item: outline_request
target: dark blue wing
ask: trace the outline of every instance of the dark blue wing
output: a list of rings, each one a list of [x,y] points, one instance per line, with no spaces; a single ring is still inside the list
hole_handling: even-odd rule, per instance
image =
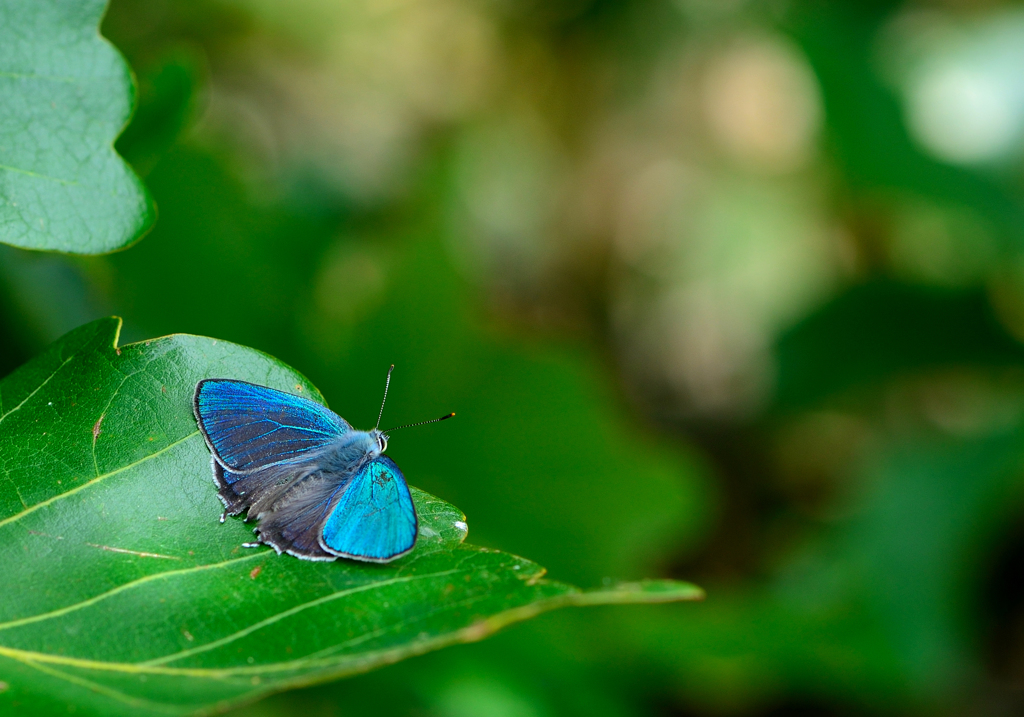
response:
[[[362,466],[347,484],[323,525],[321,544],[328,552],[344,557],[373,562],[387,562],[404,554],[414,547],[418,529],[417,516],[410,492],[403,475],[395,463],[387,456],[380,456]]]
[[[248,473],[281,463],[301,461],[304,454],[326,446],[353,428],[346,421],[325,407],[311,400],[266,387],[231,379],[206,379],[197,385],[194,401],[195,414],[200,428],[217,462],[234,473]]]

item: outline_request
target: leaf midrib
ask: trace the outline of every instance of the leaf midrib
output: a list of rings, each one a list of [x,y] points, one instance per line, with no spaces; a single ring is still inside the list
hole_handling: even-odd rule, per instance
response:
[[[362,672],[377,664],[384,664],[459,642],[469,642],[479,640],[509,624],[567,605],[609,605],[627,602],[660,602],[683,599],[701,599],[703,593],[697,589],[690,595],[684,597],[613,591],[580,592],[576,589],[497,612],[471,625],[438,635],[418,643],[410,643],[354,655],[347,668],[330,673],[335,677]],[[198,668],[146,667],[136,664],[93,661],[9,648],[0,646],[0,655],[22,662],[36,662],[64,665],[83,669],[130,674],[147,674],[220,680],[245,677],[253,678],[272,673],[281,673],[338,666],[338,662],[298,660],[235,668]],[[300,676],[275,684],[274,689],[305,684],[307,679]]]
[[[398,621],[320,651],[304,658],[288,663],[275,663],[265,667],[284,666],[292,670],[326,668],[337,664],[336,660],[328,659],[324,652],[343,649],[436,614],[455,607],[467,607],[487,597],[478,595],[431,610],[424,614]],[[189,708],[177,708],[135,697],[76,675],[70,675],[26,657],[6,654],[9,658],[54,677],[108,696],[125,704],[137,707],[143,706],[164,714],[177,715]],[[353,659],[353,672],[359,671],[360,667],[372,664],[376,661],[387,662],[387,656],[398,654],[414,654],[431,646],[455,642],[475,635],[476,626],[468,626],[447,634],[438,635],[420,645],[413,644],[365,653]],[[231,678],[236,674],[257,678],[270,670],[256,668],[243,668],[244,672],[240,671],[224,675]],[[552,598],[544,602],[552,606],[557,602],[562,602],[563,598]],[[493,617],[518,612],[523,608],[513,608]],[[0,647],[0,654],[5,654],[4,648]],[[207,675],[217,680],[217,675]],[[539,611],[544,610],[546,606],[540,606]]]
[[[473,571],[453,569],[429,574],[400,577],[347,589],[321,597],[272,616],[230,635],[202,646],[145,662],[135,663],[126,663],[79,658],[8,647],[0,645],[0,654],[16,660],[66,665],[86,669],[127,673],[203,677],[214,679],[228,678],[237,675],[256,675],[272,672],[293,671],[304,666],[303,659],[248,667],[226,668],[180,668],[163,666],[167,662],[219,647],[246,636],[257,630],[310,608],[357,593],[401,583],[439,578],[452,574]]]

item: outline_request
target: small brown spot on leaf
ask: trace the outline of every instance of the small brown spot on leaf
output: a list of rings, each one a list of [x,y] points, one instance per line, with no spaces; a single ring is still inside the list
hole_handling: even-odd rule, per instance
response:
[[[104,418],[105,413],[97,420],[92,429],[93,441],[94,446],[97,439],[101,432],[101,425]]]
[[[186,639],[186,640],[190,642],[194,641],[194,637],[187,629],[182,631],[182,633]]]
[[[262,566],[256,566],[250,573],[250,579],[256,579],[262,570]]]

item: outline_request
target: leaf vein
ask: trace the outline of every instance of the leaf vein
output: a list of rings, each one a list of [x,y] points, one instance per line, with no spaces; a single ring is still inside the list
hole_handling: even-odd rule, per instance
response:
[[[15,482],[10,476],[10,472],[7,468],[3,468],[4,477],[14,490],[19,500],[24,508],[28,508],[28,504],[24,499],[17,484]]]
[[[266,555],[266,553],[254,553],[240,558],[235,558],[217,563],[208,564],[175,570],[169,570],[148,575],[116,587],[108,591],[79,602],[49,612],[0,623],[0,631],[60,617],[84,608],[89,607],[106,599],[149,582],[162,579],[224,567],[248,560]]]
[[[100,416],[93,429],[92,454],[95,475],[99,476],[98,462],[96,452],[96,445],[102,421],[114,400],[126,382],[139,371],[134,373],[125,374],[121,381],[112,393],[106,404],[100,413]]]
[[[483,622],[436,635],[422,643],[372,651],[352,660],[348,669],[344,669],[337,674],[353,674],[367,670],[369,665],[393,662],[403,656],[418,654],[447,645],[478,640],[504,626],[546,611],[572,604],[602,604],[602,601],[576,602],[580,596],[572,593],[553,596],[501,611],[487,616]],[[220,668],[182,668],[158,666],[148,666],[144,663],[120,663],[63,656],[0,646],[0,655],[50,664],[61,664],[86,669],[127,674],[146,674],[202,678],[225,681],[238,677],[297,671],[303,667],[294,660],[248,667]],[[332,662],[324,661],[324,666],[332,666]],[[320,663],[310,663],[316,667]],[[623,602],[616,600],[607,602]]]
[[[395,578],[367,584],[330,594],[296,606],[255,623],[223,638],[186,650],[159,658],[139,663],[140,666],[159,666],[200,653],[218,648],[242,638],[256,631],[311,608],[357,593],[376,589],[396,584],[440,577],[459,572],[455,569],[436,573]]]
[[[84,490],[106,479],[136,467],[155,457],[170,450],[191,438],[200,435],[197,430],[155,452],[144,457],[130,464],[120,467],[102,475],[97,476],[81,485],[33,505],[20,512],[0,521],[1,528],[55,502]]]
[[[411,617],[402,619],[373,631],[337,644],[295,660],[294,664],[298,667],[317,667],[331,664],[330,658],[347,648],[353,647],[373,639],[393,630],[404,627],[429,618],[441,612],[460,607],[466,607],[486,599],[491,596],[485,593],[477,595],[452,603],[445,603],[439,607],[424,612]]]
[[[79,186],[79,182],[72,180],[67,180],[20,168],[7,165],[0,164],[0,169],[29,176],[36,178],[53,181],[66,186]]]
[[[76,356],[72,354],[56,369],[44,381],[16,406],[6,413],[0,416],[0,423],[2,423],[7,417],[20,409],[33,397],[55,377],[60,371],[65,366]]]
[[[127,695],[119,691],[80,677],[62,672],[51,667],[45,666],[30,659],[9,654],[9,658],[50,676],[89,690],[134,707],[144,707],[153,711],[166,714],[180,714],[182,710],[170,709],[165,705]]]
[[[49,81],[73,84],[81,81],[81,78],[71,77],[65,77],[50,75],[45,75],[34,73],[21,73],[4,71],[0,71],[0,77],[4,77],[14,79],[37,79]]]

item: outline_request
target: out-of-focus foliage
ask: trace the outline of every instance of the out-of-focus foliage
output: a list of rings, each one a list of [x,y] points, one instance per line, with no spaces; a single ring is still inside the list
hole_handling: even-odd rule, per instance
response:
[[[1010,3],[711,0],[580,0],[539,3],[426,0],[114,2],[103,29],[139,71],[140,112],[118,147],[149,183],[162,217],[150,238],[128,253],[74,262],[7,251],[2,257],[4,367],[83,319],[68,312],[121,313],[130,339],[180,331],[220,336],[265,350],[303,370],[356,424],[372,422],[383,370],[397,363],[388,414],[397,423],[456,409],[459,419],[397,436],[391,447],[412,482],[451,501],[471,515],[476,541],[528,554],[563,578],[587,585],[650,574],[694,579],[709,589],[705,605],[551,615],[484,643],[433,655],[337,685],[274,698],[250,709],[255,714],[607,715],[966,714],[1020,712],[1024,670],[1024,454],[1024,177],[1023,10]]]

